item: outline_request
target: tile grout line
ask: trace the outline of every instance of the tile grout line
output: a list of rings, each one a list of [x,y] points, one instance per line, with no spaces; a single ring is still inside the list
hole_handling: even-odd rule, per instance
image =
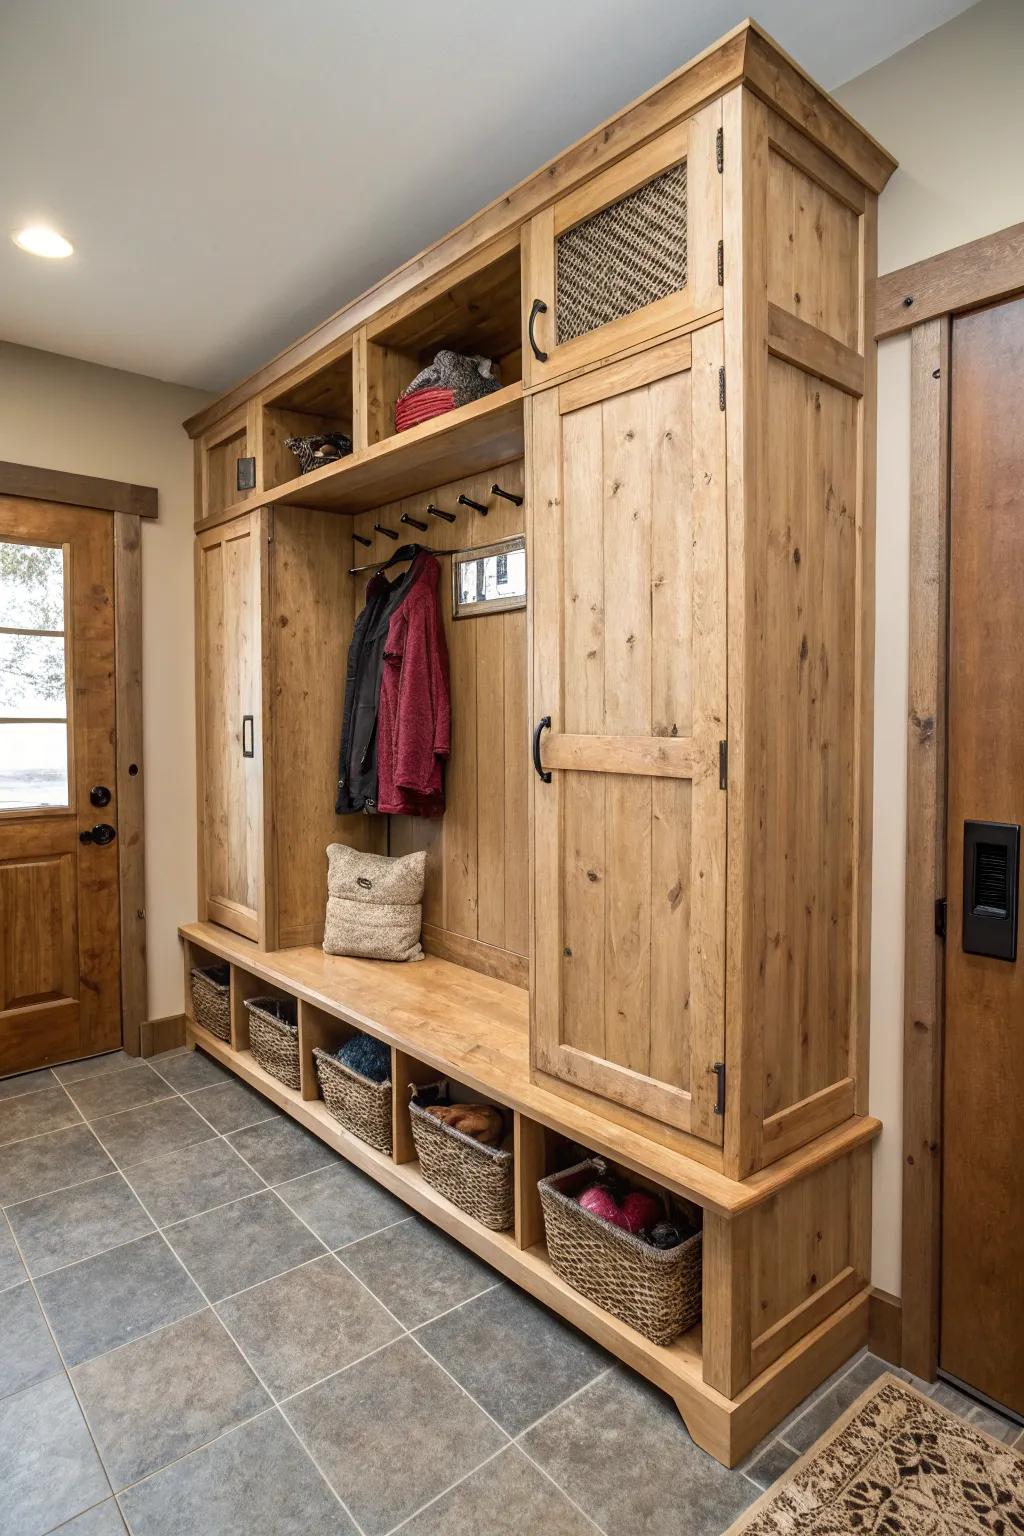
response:
[[[609,1365],[596,1376],[578,1388],[562,1401],[554,1405],[525,1427],[513,1437],[514,1442],[518,1445],[521,1438],[535,1429],[552,1415],[595,1386],[615,1369],[615,1365]]]
[[[254,1379],[265,1393],[268,1400],[269,1411],[279,1411],[274,1396],[249,1357],[232,1333],[201,1285],[180,1256],[176,1252],[170,1242],[166,1237],[162,1229],[158,1229],[167,1247],[204,1300],[206,1306],[221,1328],[232,1346],[236,1349],[240,1357],[244,1362],[252,1374]],[[288,1421],[286,1416],[282,1412],[281,1417],[288,1426],[301,1448],[320,1476],[331,1494],[337,1501],[359,1533],[359,1536],[366,1536],[362,1529],[354,1519],[344,1502],[337,1493],[332,1484],[325,1478],[322,1470],[317,1463],[315,1459],[301,1441]],[[218,1435],[213,1437],[206,1444],[212,1444],[216,1441],[223,1438],[224,1434],[231,1433],[231,1429],[243,1427],[240,1425],[236,1425]],[[140,1201],[152,1221],[152,1216],[141,1200]],[[325,1255],[331,1251],[325,1248]],[[162,1472],[165,1468],[156,1469]],[[204,1447],[196,1447],[197,1450]],[[253,1173],[257,1171],[252,1168]],[[260,1190],[255,1193],[262,1193]],[[183,1098],[183,1095],[178,1095]]]
[[[471,1470],[448,1485],[424,1504],[419,1507],[386,1532],[384,1536],[395,1536],[420,1516],[484,1468],[509,1451],[510,1446],[506,1444],[500,1447]]]
[[[29,1274],[26,1260],[17,1237],[11,1228],[13,1237],[28,1278],[39,1313],[49,1334],[58,1358],[63,1375],[71,1391],[104,1478],[113,1498],[114,1491],[106,1465],[72,1377],[65,1357],[48,1314],[43,1304],[33,1277]],[[85,1510],[79,1510],[68,1519],[76,1518]],[[60,1374],[56,1371],[54,1377]],[[54,1379],[48,1377],[43,1380]]]

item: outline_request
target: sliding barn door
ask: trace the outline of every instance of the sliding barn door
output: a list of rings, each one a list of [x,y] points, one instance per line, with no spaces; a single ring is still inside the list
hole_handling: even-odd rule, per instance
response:
[[[534,779],[534,963],[532,1051],[535,1068],[676,1127],[720,1143],[715,1065],[723,1059],[726,794],[720,784],[720,744],[726,736],[726,554],[724,417],[719,402],[722,326],[714,325],[533,396],[531,404],[531,621],[534,724],[549,715],[538,749],[550,782]]]

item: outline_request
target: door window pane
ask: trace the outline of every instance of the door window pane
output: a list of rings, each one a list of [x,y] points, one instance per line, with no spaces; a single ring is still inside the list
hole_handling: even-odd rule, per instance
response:
[[[64,642],[63,636],[24,634],[0,634],[0,719],[39,717],[62,719],[67,715]]]
[[[37,630],[60,631],[64,628],[64,560],[63,549],[0,541],[0,628],[24,628]]]
[[[0,811],[47,806],[68,806],[68,782],[67,725],[61,722],[41,725],[33,724],[0,723]]]

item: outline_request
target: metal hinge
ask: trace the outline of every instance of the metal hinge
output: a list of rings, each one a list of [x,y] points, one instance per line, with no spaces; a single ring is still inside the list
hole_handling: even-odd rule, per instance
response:
[[[726,407],[726,376],[725,367],[721,366],[718,371],[719,393],[719,407],[721,411],[725,411]]]
[[[947,898],[940,898],[935,901],[934,912],[934,929],[936,936],[944,940],[947,934]]]
[[[715,1116],[724,1116],[725,1112],[726,1079],[725,1075],[726,1071],[724,1062],[716,1062],[713,1067],[717,1082],[716,1099],[714,1110]]]
[[[727,740],[720,740],[719,745],[719,781],[720,789],[726,790],[728,783],[728,745]]]
[[[724,286],[724,240],[719,240],[717,248],[717,278],[719,286]]]
[[[724,137],[723,128],[719,127],[716,132],[716,164],[718,173],[721,174],[724,168]]]

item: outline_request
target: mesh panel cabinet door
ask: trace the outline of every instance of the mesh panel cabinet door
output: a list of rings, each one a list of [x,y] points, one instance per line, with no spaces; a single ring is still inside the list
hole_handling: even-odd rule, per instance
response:
[[[533,387],[646,343],[708,315],[721,308],[718,255],[721,232],[721,177],[717,168],[717,134],[721,124],[721,103],[714,103],[608,167],[537,215],[524,231],[524,381]]]
[[[725,433],[718,392],[723,326],[715,323],[536,394],[530,404],[532,441],[531,548],[544,554],[533,563],[532,648],[534,720],[551,719],[539,748],[548,781],[533,778],[533,933],[532,1060],[536,1070],[712,1142],[723,1140],[714,1063],[723,1060],[726,808],[718,764],[726,729],[726,582]]]

